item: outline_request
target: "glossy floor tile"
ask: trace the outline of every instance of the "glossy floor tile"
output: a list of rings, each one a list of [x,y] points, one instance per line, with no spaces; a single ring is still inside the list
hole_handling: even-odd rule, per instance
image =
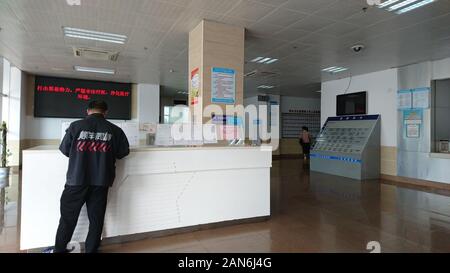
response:
[[[218,253],[225,252],[370,252],[366,249],[368,242],[375,241],[380,243],[382,252],[450,252],[450,194],[444,191],[428,192],[416,187],[412,188],[403,188],[376,180],[362,182],[318,173],[310,173],[307,166],[300,160],[274,160],[271,176],[271,199],[272,215],[269,221],[236,225],[157,238],[151,238],[128,243],[105,245],[101,248],[101,252],[183,252],[187,253],[210,252]],[[17,217],[19,209],[17,205],[18,185],[19,177],[14,176],[12,186],[5,194],[9,199],[7,203],[2,205],[3,211],[0,232],[0,252],[13,252],[18,251]]]

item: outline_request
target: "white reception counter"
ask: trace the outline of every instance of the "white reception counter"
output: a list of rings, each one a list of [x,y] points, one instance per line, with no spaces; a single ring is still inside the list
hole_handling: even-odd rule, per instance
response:
[[[105,238],[175,229],[235,220],[270,216],[270,170],[272,162],[272,154],[271,147],[211,147],[189,148],[134,148],[127,158],[117,162],[117,176],[114,185],[110,191],[103,236]],[[20,248],[24,250],[53,246],[59,218],[59,199],[64,187],[68,159],[62,155],[56,147],[42,146],[23,151],[23,164]],[[73,240],[84,242],[87,233],[88,223],[85,207],[83,208]]]

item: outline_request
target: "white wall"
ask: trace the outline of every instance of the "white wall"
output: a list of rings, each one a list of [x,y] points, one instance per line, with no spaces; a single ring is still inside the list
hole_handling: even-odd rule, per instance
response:
[[[283,113],[288,113],[290,109],[291,110],[320,110],[321,108],[321,99],[319,98],[304,98],[300,97],[282,96],[281,99],[281,107],[280,111]]]
[[[160,111],[159,113],[160,97],[160,86],[153,84],[138,84],[137,88],[138,96],[138,118],[140,123],[159,123],[159,117]]]
[[[9,61],[3,58],[2,67],[2,87],[1,85],[2,90],[2,94],[6,95],[7,97],[10,93],[10,89],[11,69],[11,65]],[[9,116],[9,112],[8,114],[9,109],[8,104],[9,104],[6,100],[2,98],[2,114],[1,112],[2,121],[5,120],[7,121]]]
[[[3,66],[4,64],[3,57],[0,57],[0,123],[2,120],[2,102],[3,96],[1,95],[3,92],[3,73],[4,69]]]
[[[381,146],[397,147],[397,107],[396,102],[398,86],[398,69],[390,69],[382,71],[356,76],[352,78],[347,78],[325,82],[322,83],[321,114],[322,126],[328,117],[336,116],[336,96],[340,94],[344,94],[348,86],[347,93],[363,91],[368,91],[368,114],[380,114],[382,119],[381,126]]]

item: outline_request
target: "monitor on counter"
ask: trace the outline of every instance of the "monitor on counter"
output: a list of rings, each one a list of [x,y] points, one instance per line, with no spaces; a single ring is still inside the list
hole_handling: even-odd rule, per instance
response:
[[[34,92],[34,117],[65,118],[82,118],[86,116],[86,109],[89,101],[94,100],[102,100],[106,102],[109,108],[107,117],[108,119],[127,120],[131,119],[131,83],[122,83],[86,80],[63,78],[36,76]]]
[[[337,96],[337,116],[354,115],[363,115],[367,114],[367,93],[366,91],[360,92],[348,94],[340,95]]]

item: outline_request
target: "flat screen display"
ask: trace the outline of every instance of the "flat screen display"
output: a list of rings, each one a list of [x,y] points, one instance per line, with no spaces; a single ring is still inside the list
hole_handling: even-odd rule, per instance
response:
[[[363,115],[367,114],[367,92],[359,92],[355,93],[340,95],[337,96],[337,116],[352,115]]]
[[[108,119],[131,120],[131,83],[121,83],[74,79],[50,77],[36,76],[35,82],[34,107],[34,117],[41,117],[66,118],[82,118],[86,116],[86,111],[89,101],[94,100],[102,100],[106,102],[109,108],[107,117]]]

